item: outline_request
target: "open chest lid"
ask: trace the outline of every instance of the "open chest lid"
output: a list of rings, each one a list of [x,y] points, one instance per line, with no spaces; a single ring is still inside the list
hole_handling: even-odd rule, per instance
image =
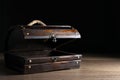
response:
[[[71,38],[72,39],[81,38],[81,36],[77,29],[74,28],[68,25],[47,25],[42,22],[43,21],[37,20],[33,20],[32,22],[27,25],[21,26],[24,34],[24,38],[27,39],[53,39],[53,42],[56,42],[58,38],[59,39],[70,39]],[[39,24],[40,25],[35,25],[35,24]]]
[[[6,45],[8,50],[18,50],[16,51],[25,50],[46,50],[50,49],[50,50],[57,47],[57,48],[65,45],[73,41],[73,40],[80,39],[81,37],[81,36],[77,29],[74,28],[68,25],[47,25],[41,21],[39,20],[34,20],[27,25],[19,25],[17,28],[16,26],[11,29],[10,29],[7,40],[6,41]]]

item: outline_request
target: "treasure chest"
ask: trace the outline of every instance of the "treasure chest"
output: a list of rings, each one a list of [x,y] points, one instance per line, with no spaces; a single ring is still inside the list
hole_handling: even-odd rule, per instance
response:
[[[6,67],[8,67],[8,68],[23,74],[35,73],[44,72],[62,70],[71,69],[80,68],[80,64],[82,56],[82,55],[77,53],[66,51],[61,50],[58,48],[62,48],[64,46],[69,44],[77,39],[80,39],[81,37],[81,36],[77,29],[74,28],[68,25],[47,25],[41,21],[39,20],[33,20],[32,22],[27,25],[19,25],[10,27],[8,31],[8,35],[6,41],[6,51],[4,54],[4,58]]]

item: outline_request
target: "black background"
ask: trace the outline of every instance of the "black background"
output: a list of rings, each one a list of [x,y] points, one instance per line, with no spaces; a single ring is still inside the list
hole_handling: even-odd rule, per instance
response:
[[[88,1],[84,0],[77,2],[79,1],[71,1],[73,0],[66,1],[58,0],[54,1],[48,0],[41,0],[37,1],[35,0],[27,1],[29,0],[24,1],[20,0],[5,0],[3,1],[1,0],[0,5],[0,50],[1,52],[4,51],[4,41],[6,36],[7,30],[10,26],[15,25],[22,24],[26,24],[35,19],[39,19],[46,23],[47,24],[68,24],[78,29],[81,34],[82,37],[76,45],[77,50],[82,50],[78,48],[82,48],[83,52],[96,53],[109,53],[107,54],[114,53],[118,53],[118,55],[120,51],[119,47],[120,43],[120,36],[119,25],[120,27],[119,20],[119,8],[117,2],[106,2],[102,0],[98,1]]]

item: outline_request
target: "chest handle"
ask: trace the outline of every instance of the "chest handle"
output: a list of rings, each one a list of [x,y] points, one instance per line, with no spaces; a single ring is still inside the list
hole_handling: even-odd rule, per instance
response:
[[[33,20],[33,21],[26,25],[31,26],[32,26],[36,24],[39,24],[43,26],[47,26],[45,23],[40,20]]]

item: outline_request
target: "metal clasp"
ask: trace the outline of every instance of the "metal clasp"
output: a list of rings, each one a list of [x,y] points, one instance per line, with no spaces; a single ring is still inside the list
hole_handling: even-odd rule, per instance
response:
[[[56,37],[57,36],[53,33],[49,36],[51,37],[53,42],[57,42]]]
[[[52,58],[52,62],[56,62],[57,61],[57,57],[52,57],[51,60]]]

